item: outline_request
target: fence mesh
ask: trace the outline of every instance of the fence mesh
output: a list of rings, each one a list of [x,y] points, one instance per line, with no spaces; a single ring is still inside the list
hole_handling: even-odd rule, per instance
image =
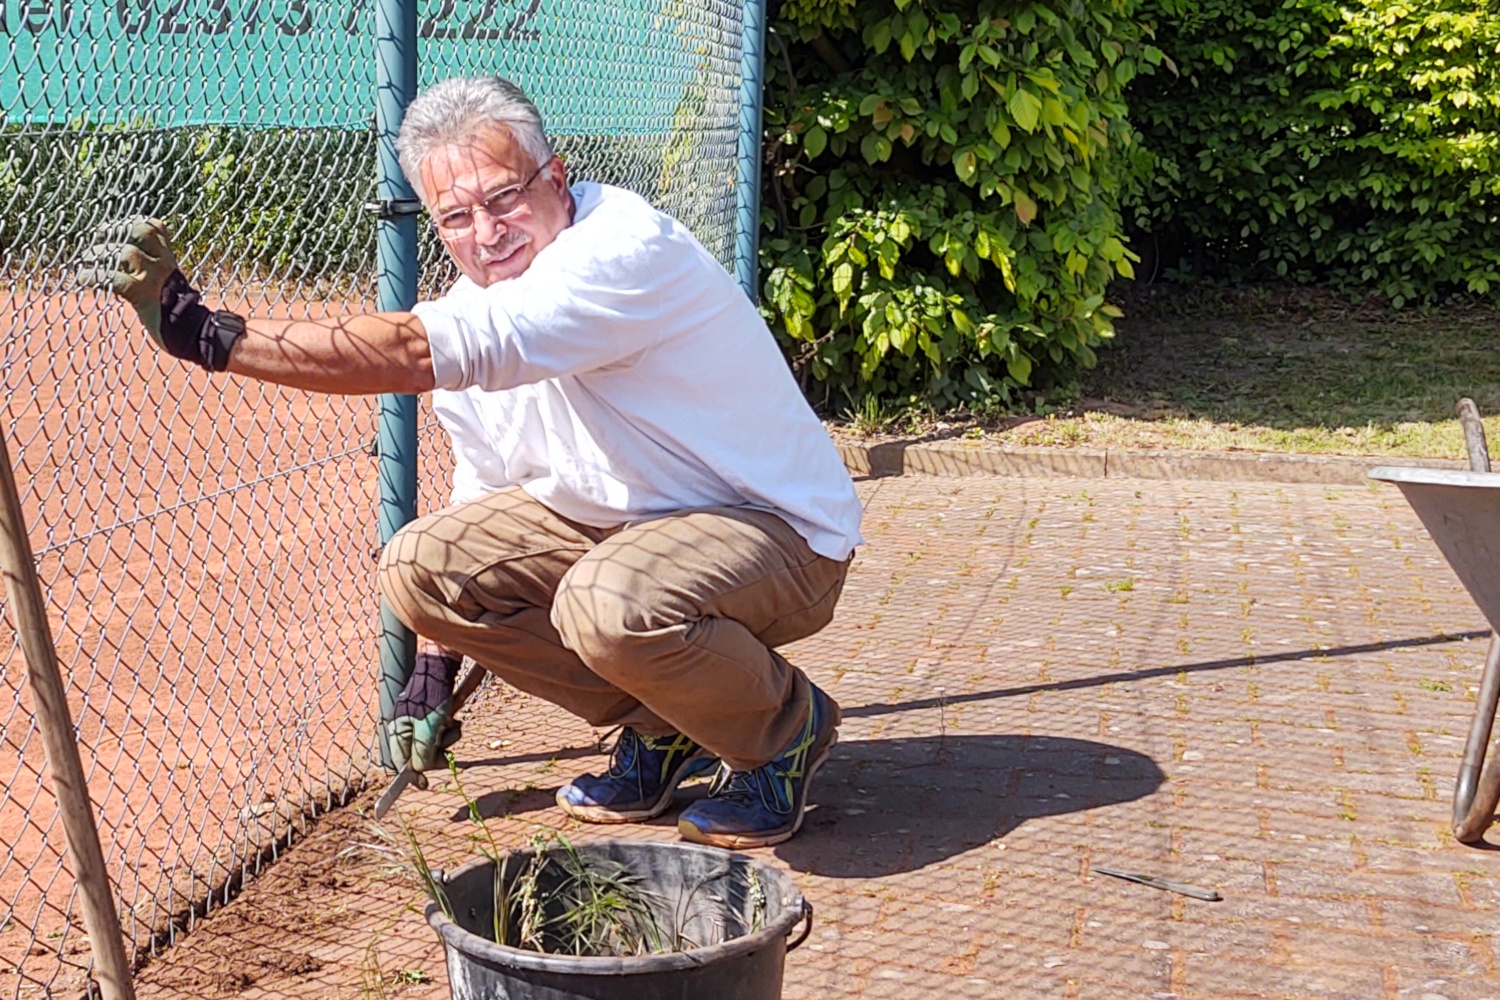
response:
[[[118,303],[72,284],[71,266],[99,223],[144,213],[168,219],[186,270],[215,302],[249,315],[314,317],[375,306],[375,221],[362,207],[375,196],[374,13],[372,0],[0,0],[0,332],[0,415],[11,449],[128,941],[138,958],[168,942],[261,865],[311,815],[340,802],[368,775],[376,685],[374,408],[369,400],[307,395],[189,369],[153,351]],[[423,0],[418,6],[420,83],[461,73],[502,72],[536,99],[574,176],[630,186],[685,221],[726,265],[733,254],[741,9],[715,0]],[[0,997],[63,996],[86,989],[88,954],[8,607],[0,610]],[[446,453],[429,420],[423,434],[423,504],[446,498]],[[452,278],[435,240],[422,238],[422,292],[432,294]]]

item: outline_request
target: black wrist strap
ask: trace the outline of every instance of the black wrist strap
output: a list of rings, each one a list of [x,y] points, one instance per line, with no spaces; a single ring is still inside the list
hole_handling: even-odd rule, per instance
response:
[[[202,304],[200,295],[188,282],[179,269],[166,280],[161,293],[163,343],[166,350],[175,357],[195,363],[212,372],[225,371],[234,344],[245,333],[245,320],[229,311],[211,311]]]
[[[211,315],[201,331],[200,361],[209,371],[220,372],[226,370],[232,349],[245,332],[245,320],[237,314],[222,309]]]

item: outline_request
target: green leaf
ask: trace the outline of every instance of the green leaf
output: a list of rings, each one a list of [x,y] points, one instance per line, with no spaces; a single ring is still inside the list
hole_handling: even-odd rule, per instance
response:
[[[865,96],[861,101],[859,105],[858,112],[861,116],[868,116],[872,115],[876,107],[882,103],[884,99],[879,93],[872,93]]]
[[[884,161],[889,158],[892,148],[890,141],[883,135],[876,133],[869,133],[861,143],[861,152],[868,163],[873,164]]]
[[[960,180],[966,183],[972,183],[978,167],[978,158],[972,149],[955,150],[953,158],[953,165]]]
[[[810,159],[820,155],[827,146],[827,134],[821,127],[815,126],[808,131],[803,140],[803,145]]]
[[[991,259],[1000,267],[1003,282],[1008,290],[1014,295],[1019,293],[1014,266],[1009,256],[1003,253],[993,254]]]
[[[1037,126],[1042,106],[1041,101],[1027,90],[1017,89],[1011,97],[1008,103],[1008,108],[1017,125],[1029,132],[1034,132]]]
[[[1014,209],[1017,217],[1023,225],[1028,225],[1037,217],[1038,207],[1035,201],[1025,193],[1018,190],[1014,192]]]
[[[1027,355],[1017,352],[1007,361],[1007,369],[1011,377],[1022,386],[1029,385],[1032,369],[1032,361]]]
[[[831,285],[834,292],[840,301],[841,309],[846,304],[852,293],[853,283],[853,268],[850,263],[844,262],[835,267],[832,274]]]

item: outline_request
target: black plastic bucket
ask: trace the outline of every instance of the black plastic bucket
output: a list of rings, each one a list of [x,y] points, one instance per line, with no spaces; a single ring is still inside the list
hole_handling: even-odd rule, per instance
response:
[[[450,920],[436,903],[429,903],[425,916],[444,942],[453,1000],[780,1000],[785,956],[810,933],[812,911],[790,878],[781,871],[743,855],[695,845],[609,840],[578,846],[581,859],[611,861],[636,875],[652,910],[697,946],[688,950],[634,957],[573,957],[497,945],[490,936],[494,915],[494,864],[482,858],[440,877],[455,918]],[[505,865],[509,882],[526,867],[533,850],[514,850]],[[789,943],[788,937],[799,922],[805,924],[800,935]],[[543,856],[558,856],[557,848],[542,851]]]

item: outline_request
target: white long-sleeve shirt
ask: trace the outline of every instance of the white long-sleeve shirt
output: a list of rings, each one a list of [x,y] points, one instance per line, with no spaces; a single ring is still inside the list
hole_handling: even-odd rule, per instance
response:
[[[797,386],[765,322],[733,279],[684,226],[626,190],[584,182],[574,187],[575,219],[519,275],[483,288],[462,277],[443,298],[414,307],[429,336],[436,386],[432,403],[456,451],[454,503],[514,484],[557,513],[590,526],[605,527],[708,506],[749,506],[781,515],[820,555],[843,560],[860,541],[861,506],[843,462]]]

